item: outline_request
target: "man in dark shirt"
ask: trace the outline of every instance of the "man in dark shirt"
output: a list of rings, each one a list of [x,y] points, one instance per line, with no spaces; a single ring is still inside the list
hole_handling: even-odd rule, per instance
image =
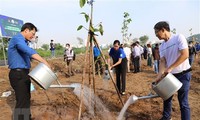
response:
[[[99,48],[95,45],[93,48],[94,57],[95,67],[95,73],[98,74],[99,74],[99,70],[101,75],[102,74],[103,74],[102,64],[101,59],[101,54]]]
[[[26,23],[22,26],[21,31],[22,32],[18,34],[12,38],[11,39],[9,43],[8,52],[8,66],[10,70],[9,75],[9,77],[10,83],[15,92],[16,100],[16,105],[14,110],[13,119],[16,120],[27,120],[31,119],[30,106],[30,97],[31,99],[30,90],[30,79],[28,75],[29,71],[31,67],[30,59],[32,58],[47,65],[49,67],[50,67],[48,63],[40,56],[36,53],[36,51],[30,48],[27,43],[33,39],[37,31],[37,28],[31,23]]]
[[[112,48],[111,49],[109,53],[109,54],[113,61],[113,65],[110,68],[110,69],[115,68],[116,72],[116,81],[117,87],[120,93],[123,95],[125,94],[126,78],[127,63],[127,59],[123,49],[121,48],[120,47],[120,42],[119,40],[115,40],[113,44],[114,47]]]
[[[55,57],[55,44],[52,42],[55,40],[51,40],[50,47],[51,53],[51,57]]]

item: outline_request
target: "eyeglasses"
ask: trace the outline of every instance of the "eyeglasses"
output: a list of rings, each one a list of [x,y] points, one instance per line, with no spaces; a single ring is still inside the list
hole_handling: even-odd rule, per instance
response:
[[[160,31],[160,30],[155,29],[155,35],[157,36]]]
[[[35,35],[37,33],[31,30],[29,30],[30,34],[31,32],[34,37]]]

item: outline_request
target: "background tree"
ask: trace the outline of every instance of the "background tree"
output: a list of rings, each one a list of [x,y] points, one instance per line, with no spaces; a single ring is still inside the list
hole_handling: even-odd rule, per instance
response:
[[[193,28],[189,29],[190,35],[192,35],[192,29]]]
[[[82,38],[78,37],[77,36],[78,44],[82,46],[84,41]]]
[[[44,44],[40,47],[43,48],[45,50],[49,50],[49,44]]]
[[[124,16],[123,25],[121,29],[121,30],[123,41],[123,43],[127,43],[129,40],[132,34],[128,34],[128,25],[132,22],[132,18],[131,20],[129,13],[125,12],[124,11],[124,15],[123,18]]]
[[[140,42],[141,45],[145,45],[146,43],[149,39],[150,38],[146,35],[142,36],[139,38]]]
[[[176,34],[176,28],[172,28],[174,29],[170,31],[174,34]]]
[[[58,50],[63,50],[63,46],[59,43],[56,43],[55,45],[55,49]]]

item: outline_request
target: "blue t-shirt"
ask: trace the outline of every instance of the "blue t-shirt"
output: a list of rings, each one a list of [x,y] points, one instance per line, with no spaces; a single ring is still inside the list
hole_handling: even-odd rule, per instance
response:
[[[21,68],[26,69],[30,69],[31,66],[30,59],[33,54],[36,54],[36,51],[31,48],[27,45],[27,41],[21,33],[20,33],[16,35],[12,38],[10,40],[8,48],[8,64],[10,69]]]
[[[95,46],[93,47],[94,57],[96,57],[100,56],[100,50]]]
[[[117,50],[116,50],[113,48],[111,48],[109,54],[112,58],[114,62],[114,63],[118,61],[120,57],[121,58],[123,58],[121,59],[126,58],[126,56],[124,50],[121,48],[120,48]]]

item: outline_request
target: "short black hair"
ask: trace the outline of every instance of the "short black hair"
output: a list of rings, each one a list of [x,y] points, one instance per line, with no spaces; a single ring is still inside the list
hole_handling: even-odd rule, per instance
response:
[[[137,44],[140,44],[139,41],[134,42]]]
[[[113,43],[114,46],[116,44],[120,45],[120,41],[119,40],[115,40]]]
[[[192,43],[193,45],[193,41],[190,41],[187,43],[191,44]]]
[[[67,42],[66,47],[67,45],[70,46],[69,42],[68,44]]]
[[[154,27],[154,30],[160,30],[164,28],[165,29],[170,32],[170,27],[168,23],[169,22],[163,21],[158,22]]]
[[[21,31],[21,32],[25,30],[26,29],[32,30],[35,29],[36,33],[38,31],[37,27],[31,23],[26,23],[22,26]]]

